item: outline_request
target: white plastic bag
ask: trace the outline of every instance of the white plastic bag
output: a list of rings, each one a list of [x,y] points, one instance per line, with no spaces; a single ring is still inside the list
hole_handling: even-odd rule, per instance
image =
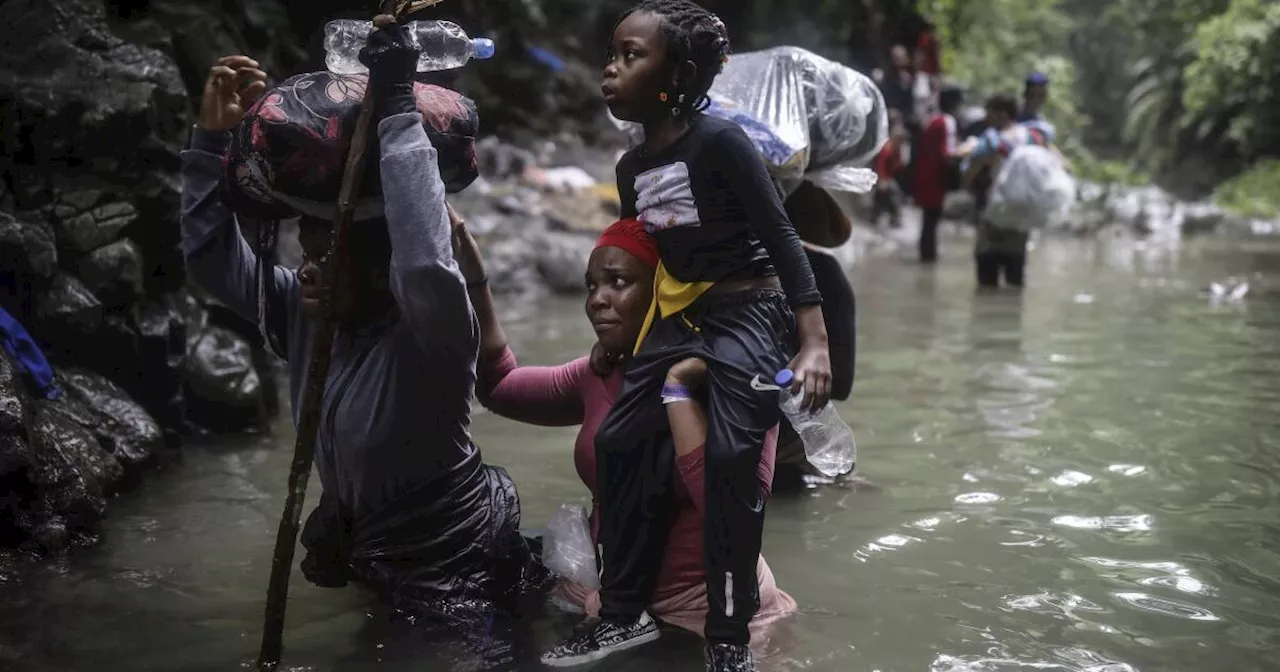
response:
[[[1059,155],[1040,145],[1024,145],[1014,149],[1004,162],[992,186],[985,216],[990,223],[998,228],[1022,231],[1058,226],[1064,221],[1076,199],[1076,183],[1066,170]]]
[[[563,503],[550,519],[543,540],[543,564],[558,576],[576,583],[590,590],[598,589],[600,585],[596,554],[590,531],[587,514],[583,506]]]

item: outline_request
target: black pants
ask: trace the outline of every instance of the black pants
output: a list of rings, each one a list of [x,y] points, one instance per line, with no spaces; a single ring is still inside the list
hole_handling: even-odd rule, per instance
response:
[[[877,189],[873,197],[872,220],[873,226],[878,226],[882,217],[887,214],[890,218],[890,225],[896,228],[900,223],[901,206],[899,192],[894,188],[888,189]]]
[[[924,209],[919,241],[919,253],[921,262],[935,262],[938,256],[937,232],[942,216],[942,208],[930,208]]]
[[[978,286],[991,288],[999,287],[1002,272],[1006,284],[1015,287],[1022,287],[1024,283],[1024,273],[1026,262],[1026,253],[998,252],[989,252],[975,255]]]
[[[757,474],[766,433],[781,417],[776,392],[753,390],[751,382],[758,374],[765,382],[787,365],[795,320],[780,290],[758,290],[704,297],[681,313],[656,322],[626,373],[623,390],[596,435],[602,557],[601,617],[622,623],[636,620],[651,598],[669,530],[675,457],[660,391],[670,366],[694,355],[708,362],[707,405],[707,442],[705,448],[705,557],[709,606],[706,628],[707,641],[748,644],[748,625],[759,605],[756,565],[760,553],[765,504]]]

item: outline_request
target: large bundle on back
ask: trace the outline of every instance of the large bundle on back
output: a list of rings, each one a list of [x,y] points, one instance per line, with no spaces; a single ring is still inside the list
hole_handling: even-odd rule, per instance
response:
[[[327,71],[294,76],[265,94],[246,116],[237,130],[224,162],[224,199],[237,214],[257,219],[283,219],[303,214],[325,219],[333,219],[344,169],[367,83],[367,75],[336,75]],[[474,146],[479,124],[475,103],[452,90],[417,82],[415,89],[418,109],[422,113],[424,126],[438,154],[439,167],[448,191],[457,193],[479,176]],[[377,160],[369,160],[353,217],[354,221],[382,216],[381,187]]]
[[[984,216],[992,224],[1001,228],[1024,231],[1055,226],[1064,220],[1076,198],[1076,186],[1058,154],[1040,145],[1031,144],[1015,148],[1004,161],[991,189],[989,203]]]
[[[805,180],[830,190],[863,193],[874,187],[875,174],[864,167],[878,152],[888,137],[887,111],[882,94],[871,79],[854,70],[797,47],[780,47],[733,55],[709,92],[712,103],[706,113],[738,123],[753,141],[774,177],[789,195]],[[618,121],[618,125],[639,139],[643,131],[636,125]]]

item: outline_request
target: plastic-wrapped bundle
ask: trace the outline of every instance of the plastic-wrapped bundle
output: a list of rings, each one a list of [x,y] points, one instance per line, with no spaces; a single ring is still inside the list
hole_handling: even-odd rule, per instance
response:
[[[600,586],[596,555],[585,509],[580,505],[564,504],[552,515],[543,538],[543,563],[545,567],[560,577],[574,582],[588,589],[595,589]]]
[[[738,123],[754,142],[776,180],[790,193],[805,179],[829,190],[865,193],[875,185],[875,174],[864,167],[888,139],[887,109],[882,95],[873,81],[857,71],[797,47],[782,47],[733,55],[709,91],[712,104],[706,113]],[[643,135],[637,124],[617,122],[638,141]]]
[[[1024,231],[1058,225],[1067,215],[1076,198],[1076,187],[1074,179],[1067,172],[1059,155],[1040,145],[1024,145],[1015,149],[1004,162],[991,189],[989,201],[985,216],[988,221],[1000,228]]]
[[[223,198],[238,215],[263,220],[283,219],[303,214],[328,219],[334,216],[347,156],[367,85],[366,75],[342,76],[325,71],[294,76],[268,92],[250,109],[236,131],[224,161]],[[424,127],[437,151],[441,175],[449,192],[458,192],[478,177],[475,144],[479,121],[474,102],[449,89],[416,82],[415,94]],[[367,174],[354,212],[356,221],[382,216],[381,188],[376,157],[377,138],[371,140]]]

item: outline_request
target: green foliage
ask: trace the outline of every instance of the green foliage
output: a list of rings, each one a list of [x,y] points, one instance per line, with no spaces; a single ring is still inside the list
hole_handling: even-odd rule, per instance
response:
[[[1198,25],[1194,33],[1195,59],[1183,70],[1187,82],[1180,98],[1188,116],[1197,121],[1208,122],[1210,127],[1225,126],[1227,136],[1246,157],[1272,149],[1280,149],[1273,110],[1280,105],[1280,4],[1258,0],[1233,0],[1225,12]]]
[[[1150,175],[1131,164],[1121,161],[1100,159],[1087,150],[1083,150],[1068,156],[1071,163],[1073,175],[1077,178],[1100,184],[1111,185],[1136,186],[1150,183],[1151,179]]]
[[[1275,218],[1280,216],[1280,159],[1268,159],[1256,164],[1243,173],[1220,185],[1214,195],[1215,202],[1225,209],[1243,216],[1261,218]]]

